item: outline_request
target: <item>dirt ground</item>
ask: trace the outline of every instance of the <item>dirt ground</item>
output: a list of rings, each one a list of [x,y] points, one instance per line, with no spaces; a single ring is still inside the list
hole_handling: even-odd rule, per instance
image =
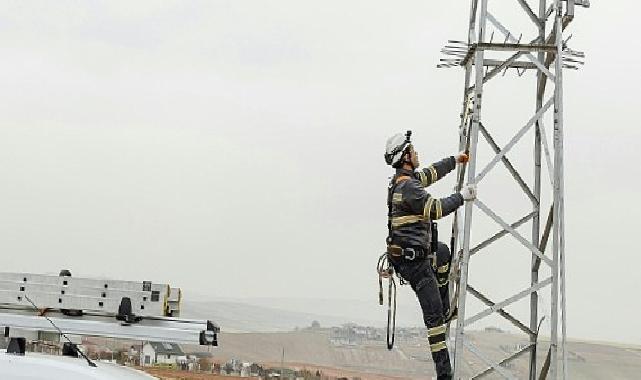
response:
[[[137,368],[140,370],[150,374],[150,375],[155,376],[162,380],[215,380],[213,379],[220,380],[224,379],[226,380],[241,379],[240,377],[230,376],[222,376],[211,374],[201,373],[197,373],[186,371],[144,367],[146,368]]]
[[[334,377],[346,377],[350,379],[355,378],[359,378],[362,380],[411,380],[407,377],[399,377],[376,374],[354,370],[349,370],[336,368],[325,366],[312,365],[303,363],[287,363],[287,368],[298,370],[306,369],[312,372],[319,370],[322,372],[323,376]],[[278,363],[264,363],[274,367],[278,367]]]
[[[163,380],[219,380],[248,379],[234,376],[221,376],[212,374],[200,373],[167,369],[154,368],[144,367],[146,368],[137,368]],[[324,376],[353,378],[357,377],[363,380],[404,380],[408,378],[386,376],[382,375],[376,375],[354,371],[348,371],[327,367],[302,364],[290,364],[287,368],[298,369],[305,369],[313,371],[318,370],[322,371]]]

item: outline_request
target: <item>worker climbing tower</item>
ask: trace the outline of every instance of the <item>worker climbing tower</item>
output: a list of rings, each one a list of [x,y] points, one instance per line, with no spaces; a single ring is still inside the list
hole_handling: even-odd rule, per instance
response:
[[[567,378],[565,284],[563,116],[563,70],[580,68],[584,54],[570,49],[566,30],[579,7],[589,7],[588,0],[471,0],[468,41],[450,41],[443,51],[446,56],[438,67],[462,66],[466,71],[460,129],[460,149],[469,151],[470,160],[466,167],[458,168],[458,188],[466,183],[477,184],[478,198],[456,213],[452,230],[453,269],[452,273],[453,305],[458,307],[453,349],[455,378],[479,378],[494,373],[506,378],[517,378],[513,362],[518,358],[529,361],[529,378]],[[489,318],[506,321],[526,335],[522,343],[501,351],[504,357],[497,357],[497,352],[475,344],[471,325]],[[474,241],[482,226],[477,219],[483,217],[494,221],[500,231],[487,238]],[[499,81],[502,76],[509,87],[499,94],[487,83],[491,80]],[[499,282],[504,293],[499,298],[484,290],[491,281],[495,292]],[[529,26],[523,30],[512,30],[517,16],[521,16]],[[492,249],[508,238],[512,238],[509,248]],[[498,193],[503,200],[494,204],[487,200]],[[504,167],[510,175],[492,174]],[[480,152],[483,147],[489,152],[485,162]],[[516,95],[516,91],[524,89],[529,96]],[[497,136],[504,137],[506,142],[501,148]],[[483,268],[495,268],[492,274],[483,273]],[[519,202],[526,204],[525,211],[519,209]],[[542,176],[542,167],[547,168],[547,175]],[[521,259],[519,266],[509,263]],[[497,206],[503,206],[502,212],[497,211]],[[484,363],[482,368],[473,363]]]

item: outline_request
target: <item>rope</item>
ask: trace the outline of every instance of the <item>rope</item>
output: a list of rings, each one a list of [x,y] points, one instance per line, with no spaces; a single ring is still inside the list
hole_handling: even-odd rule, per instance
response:
[[[387,309],[387,323],[386,342],[388,350],[392,350],[394,345],[395,339],[396,315],[396,305],[397,291],[396,282],[393,276],[394,272],[388,257],[387,252],[379,257],[377,265],[377,270],[379,277],[379,305],[384,306],[383,283],[383,279],[385,276],[388,280]]]

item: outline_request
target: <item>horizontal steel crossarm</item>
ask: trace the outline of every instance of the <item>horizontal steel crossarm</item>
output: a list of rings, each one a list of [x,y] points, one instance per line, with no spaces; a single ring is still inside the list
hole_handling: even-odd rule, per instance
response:
[[[477,43],[476,46],[477,50],[494,51],[506,51],[529,52],[537,52],[541,51],[548,52],[556,52],[556,45],[547,44],[531,43],[527,44],[515,43]]]
[[[506,369],[501,367],[499,363],[496,363],[488,358],[484,355],[475,347],[469,342],[465,339],[463,343],[467,349],[471,352],[487,365],[495,370],[506,379],[512,379],[516,380],[517,379],[511,372]]]
[[[504,61],[500,60],[492,59],[484,59],[484,66],[491,67],[497,67],[492,70],[497,70],[497,73],[507,68],[530,69],[538,69],[535,65],[529,62],[521,61],[516,61],[516,59],[524,54],[523,52],[518,52],[513,56],[509,59]],[[487,75],[489,75],[492,71]]]
[[[541,109],[538,110],[535,114],[518,132],[508,143],[487,165],[476,177],[474,182],[477,183],[495,166],[498,161],[502,159],[521,138],[530,128],[537,120],[539,120],[554,102],[554,96],[551,96]]]
[[[531,52],[539,52],[539,51],[551,53],[555,52],[556,48],[554,45],[534,43],[525,44],[515,43],[475,43],[477,44],[472,44],[467,52],[463,51],[455,51],[458,53],[466,53],[461,61],[461,65],[464,66],[468,63],[477,51],[499,51],[518,52],[524,54]],[[537,69],[536,63],[530,63]]]
[[[500,310],[497,310],[497,313],[513,324],[513,325],[521,330],[530,336],[534,336],[537,334],[513,316],[501,308]],[[491,307],[497,305],[483,294],[470,285],[467,285],[467,290],[478,299],[486,305]]]
[[[506,60],[502,61],[493,59],[484,59],[484,66],[490,67],[491,66],[496,66],[486,74],[482,82],[485,83],[496,76],[500,72],[505,69],[512,68],[529,68],[538,69],[533,63],[527,62],[515,61],[522,56],[526,52],[519,51],[514,54]],[[475,86],[471,86],[466,93],[466,95],[473,90]],[[534,43],[539,40],[538,36],[537,38],[531,41],[530,43]]]
[[[539,203],[537,199],[529,187],[525,182],[519,173],[505,155],[501,156],[501,160],[505,166],[511,174],[515,180],[530,199],[532,201],[533,205],[537,205]],[[479,125],[480,131],[488,143],[492,148],[496,154],[500,154],[501,150],[485,127],[481,122]]]
[[[530,351],[536,345],[532,344],[529,344],[511,355],[501,360],[498,364],[502,365],[516,359],[525,353]],[[479,379],[485,376],[490,374],[494,371],[494,367],[490,367],[485,370],[473,376],[471,379]]]
[[[477,198],[474,202],[475,205],[494,220],[505,229],[534,254],[549,265],[552,266],[552,260],[544,256],[541,251],[530,242],[521,236],[515,229],[510,226],[497,215],[488,207],[484,203]]]
[[[493,68],[493,69],[486,73],[485,77],[483,79],[484,84],[493,78],[497,75],[503,70],[513,66],[512,65],[519,57],[523,55],[523,52],[517,52],[505,61],[493,60],[488,59],[484,59],[484,66],[497,66]],[[466,91],[465,96],[468,96],[473,90],[474,92],[475,85],[471,85]]]
[[[479,244],[470,250],[470,256],[471,256],[477,253],[482,249],[488,246],[495,241],[509,233],[509,231],[505,229],[502,230]],[[514,229],[520,226],[533,218],[538,212],[533,210],[532,212],[515,222],[509,226]]]
[[[492,59],[485,59],[483,63],[484,67],[496,67],[494,70],[500,66],[499,72],[503,69],[514,69],[531,70],[533,69],[538,70],[538,67],[534,64],[530,62],[512,60],[509,64],[507,61]],[[581,65],[585,64],[582,62],[573,60],[569,59],[564,59],[563,67],[566,68],[576,70],[580,67],[574,66],[570,63]],[[488,77],[491,72],[488,73]],[[519,54],[524,54],[522,53],[516,53]]]
[[[538,290],[552,283],[552,277],[550,277],[545,280],[534,285],[504,300],[465,320],[465,326],[468,326],[477,321],[481,319],[490,315],[498,310],[500,310]]]
[[[110,317],[101,317],[95,316],[91,318],[83,317],[66,318],[60,317],[48,317],[64,334],[107,337],[136,340],[148,340],[178,343],[201,344],[201,333],[204,332],[210,342],[214,341],[218,330],[217,326],[212,330],[208,328],[211,322],[205,321],[183,320],[168,318],[156,318],[146,319],[134,324],[124,325]],[[0,313],[0,326],[25,330],[59,332],[45,317],[40,316]]]
[[[511,41],[516,41],[516,40],[508,29],[504,26],[489,12],[487,12],[487,19],[503,34]],[[550,80],[554,81],[555,77],[544,64],[539,61],[536,57],[529,53],[524,54],[530,61],[536,65],[538,69],[546,75]],[[540,46],[548,46],[547,44],[543,44]]]
[[[523,9],[533,22],[539,29],[542,28],[542,23],[540,19],[538,18],[529,5],[526,0],[517,0]]]
[[[493,78],[499,73],[503,70],[509,68],[529,68],[538,69],[533,63],[516,61],[516,60],[522,56],[525,52],[518,51],[510,57],[504,61],[492,59],[484,59],[484,66],[490,67],[491,66],[495,66],[493,69],[486,73],[485,77],[483,79],[483,83],[487,82]],[[468,89],[465,94],[466,96],[474,90],[475,85],[471,85]],[[538,39],[538,37],[530,42],[535,43]]]

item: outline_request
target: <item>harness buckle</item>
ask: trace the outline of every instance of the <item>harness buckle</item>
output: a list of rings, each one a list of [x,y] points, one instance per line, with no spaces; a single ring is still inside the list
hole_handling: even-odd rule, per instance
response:
[[[415,249],[413,248],[404,248],[403,251],[403,257],[407,260],[408,260],[412,261],[416,259],[417,254]],[[411,255],[408,255],[408,253],[411,253]]]

